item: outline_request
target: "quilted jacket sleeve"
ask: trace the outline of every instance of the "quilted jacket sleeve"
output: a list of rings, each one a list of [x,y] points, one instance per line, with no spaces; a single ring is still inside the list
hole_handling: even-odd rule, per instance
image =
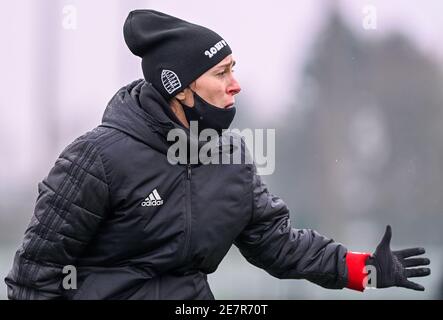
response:
[[[275,277],[283,279],[306,279],[323,287],[327,288],[336,289],[345,287],[347,283],[347,275],[346,260],[347,248],[311,229],[296,229],[291,226],[289,211],[285,203],[278,197],[271,194],[260,176],[254,170],[253,183],[253,214],[251,222],[236,239],[235,244],[246,259],[255,266],[263,269]]]
[[[76,140],[63,151],[48,175],[38,186],[39,192],[34,212],[29,225],[25,232],[24,239],[14,258],[13,266],[5,280],[9,299],[59,299],[64,298],[63,279],[67,274],[62,273],[64,266],[73,265],[95,233],[108,210],[109,196],[108,186],[101,158],[97,148],[90,142],[86,140]]]

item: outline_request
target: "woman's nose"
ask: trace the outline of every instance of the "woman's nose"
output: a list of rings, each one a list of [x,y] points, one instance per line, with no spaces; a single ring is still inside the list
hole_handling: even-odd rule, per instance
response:
[[[241,88],[237,80],[233,77],[232,76],[232,81],[229,87],[228,88],[228,92],[229,94],[234,95],[238,94],[241,90]]]

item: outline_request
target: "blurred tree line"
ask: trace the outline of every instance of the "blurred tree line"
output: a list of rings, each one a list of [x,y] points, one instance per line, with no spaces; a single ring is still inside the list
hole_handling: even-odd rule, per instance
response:
[[[273,189],[288,203],[296,215],[296,221],[303,227],[319,228],[334,235],[365,234],[365,230],[351,230],[355,227],[367,225],[368,233],[373,229],[381,233],[385,224],[393,223],[394,239],[404,243],[423,243],[442,244],[443,210],[443,172],[442,168],[443,158],[443,90],[442,71],[439,65],[421,52],[402,34],[391,34],[382,40],[372,41],[355,34],[347,27],[338,13],[334,10],[314,46],[304,69],[302,86],[295,92],[293,104],[287,118],[277,123],[277,172],[269,179],[278,187]]]

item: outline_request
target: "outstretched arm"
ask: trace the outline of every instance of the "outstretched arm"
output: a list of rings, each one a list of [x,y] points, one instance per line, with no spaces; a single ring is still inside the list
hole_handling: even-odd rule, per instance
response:
[[[430,269],[426,268],[410,269],[406,268],[429,264],[429,259],[423,258],[405,259],[409,257],[424,253],[424,249],[418,248],[391,252],[389,245],[391,230],[389,226],[384,237],[374,254],[348,251],[343,245],[310,229],[297,229],[290,226],[289,210],[283,201],[270,193],[259,175],[255,174],[253,180],[253,187],[254,209],[252,221],[236,239],[235,244],[246,259],[251,263],[278,278],[306,279],[325,288],[338,289],[346,287],[354,290],[363,291],[368,277],[368,265],[373,265],[377,272],[377,288],[397,286],[418,290],[425,290],[422,286],[409,281],[408,277],[426,276],[430,274]]]

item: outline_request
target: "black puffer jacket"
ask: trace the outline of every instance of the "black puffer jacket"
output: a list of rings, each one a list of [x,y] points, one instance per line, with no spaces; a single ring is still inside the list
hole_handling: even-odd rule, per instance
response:
[[[142,80],[138,80],[119,90],[110,102],[104,114],[102,125],[78,138],[63,151],[49,174],[39,185],[39,194],[32,219],[25,233],[23,244],[16,253],[12,269],[6,279],[9,299],[214,299],[208,284],[206,275],[215,271],[232,244],[236,245],[249,262],[280,278],[307,279],[327,288],[342,288],[347,284],[346,249],[312,230],[291,228],[288,209],[282,199],[271,195],[252,164],[230,165],[171,165],[165,156],[170,143],[166,138],[168,130],[179,126],[165,114],[166,102],[153,87]],[[74,265],[77,271],[77,290],[64,290],[62,283],[66,275],[62,271],[65,265]],[[146,198],[153,201],[151,206],[144,202]],[[244,148],[237,149],[231,152],[245,152]]]

